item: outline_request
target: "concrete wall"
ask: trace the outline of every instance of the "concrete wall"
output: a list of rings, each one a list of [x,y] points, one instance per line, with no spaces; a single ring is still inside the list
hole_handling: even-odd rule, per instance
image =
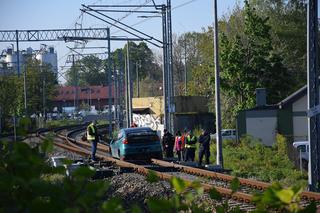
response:
[[[200,96],[175,96],[175,112],[178,113],[196,112],[199,113],[206,113],[209,111],[208,108],[208,99],[204,97]]]
[[[293,140],[296,141],[306,140],[308,137],[308,122],[306,114],[307,110],[307,94],[292,104],[293,120],[293,136],[294,134]]]
[[[152,112],[156,115],[159,116],[163,114],[163,97],[161,96],[159,97],[149,97],[137,98],[133,98],[132,101],[133,108],[138,108],[149,107]]]
[[[174,121],[175,131],[179,130],[182,131],[185,129],[189,130],[193,130],[196,128],[204,128],[212,133],[215,133],[215,125],[214,114],[212,113],[182,113],[180,114],[176,113],[174,116]]]
[[[306,112],[307,110],[307,95],[304,96],[292,104],[292,111],[295,112]]]
[[[272,146],[275,141],[276,132],[277,124],[277,110],[255,110],[253,111],[246,111],[245,119],[246,123],[245,122],[246,130],[246,134],[253,136],[255,138],[260,139],[262,143],[268,146]]]
[[[256,138],[260,139],[262,143],[268,146],[272,146],[274,144],[275,140],[276,127],[277,123],[277,118],[275,117],[263,117],[259,118],[247,118],[247,123],[246,121],[247,129],[247,133],[255,138]]]
[[[294,135],[293,140],[296,141],[306,140],[308,137],[308,126],[307,117],[305,116],[294,116],[293,119],[293,129]]]

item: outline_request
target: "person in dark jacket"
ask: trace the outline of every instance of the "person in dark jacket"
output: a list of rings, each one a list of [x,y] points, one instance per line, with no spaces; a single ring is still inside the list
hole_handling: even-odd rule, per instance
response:
[[[164,134],[162,139],[162,143],[163,149],[165,153],[165,156],[168,158],[172,158],[173,156],[174,141],[175,142],[173,135],[166,129],[164,129]]]
[[[203,157],[205,154],[205,161],[207,165],[209,164],[210,150],[210,135],[207,131],[203,130],[202,133],[199,138],[199,142],[200,146],[199,147],[199,161],[198,166],[201,166]]]

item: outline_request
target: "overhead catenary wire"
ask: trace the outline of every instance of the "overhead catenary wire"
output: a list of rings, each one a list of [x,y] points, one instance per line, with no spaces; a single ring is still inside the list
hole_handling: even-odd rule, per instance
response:
[[[126,18],[132,14],[135,12],[133,11],[137,11],[151,2],[152,2],[152,6],[151,4],[150,6],[156,7],[156,2],[153,0],[146,0],[145,2],[140,5],[137,5],[137,7],[130,11],[122,17],[114,20],[115,22],[113,23],[120,23],[118,22]],[[149,17],[136,23],[131,25],[128,25],[128,27],[125,26],[124,29],[120,29],[110,34],[113,35],[119,32],[123,31],[129,27],[132,27],[137,26],[141,24],[150,20],[154,17]],[[199,0],[190,0],[180,4],[173,7],[172,6],[172,11],[179,8],[183,7],[192,3]],[[83,19],[83,15],[84,11],[81,10],[81,14],[80,14],[75,22],[76,22],[81,19],[82,21]],[[94,3],[89,6],[92,6],[99,7],[104,5],[95,5],[99,2],[101,2],[101,0],[99,0]],[[60,59],[65,57],[71,53],[71,51],[69,51],[69,52],[59,59],[60,61]],[[128,0],[130,1],[122,1],[125,2],[132,2],[132,0]],[[157,45],[156,45],[156,46],[160,47]],[[122,5],[125,6],[127,5]]]
[[[192,3],[196,1],[199,1],[197,0],[190,0],[188,1],[183,3],[176,6],[171,9],[171,11],[176,10],[174,9],[178,9]],[[137,26],[145,22],[149,21],[153,18],[155,17],[148,17],[143,20],[137,22],[129,26],[133,27],[136,26]],[[117,30],[117,31],[111,33],[111,35],[117,34],[117,33],[121,32],[121,30]]]

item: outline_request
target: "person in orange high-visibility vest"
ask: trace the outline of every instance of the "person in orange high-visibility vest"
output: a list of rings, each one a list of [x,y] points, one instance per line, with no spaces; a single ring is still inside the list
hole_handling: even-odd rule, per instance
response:
[[[97,122],[94,120],[93,122],[88,125],[87,130],[87,139],[91,144],[92,149],[91,156],[92,160],[95,161],[96,161],[96,157],[95,157],[97,146],[98,141],[99,143],[99,136],[98,131],[96,125]]]

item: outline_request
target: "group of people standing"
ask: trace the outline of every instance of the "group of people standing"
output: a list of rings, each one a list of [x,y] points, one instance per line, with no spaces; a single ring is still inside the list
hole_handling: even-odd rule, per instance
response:
[[[178,161],[190,161],[194,162],[195,158],[196,148],[197,148],[196,144],[199,143],[199,160],[198,165],[201,166],[204,155],[206,164],[209,164],[210,150],[210,133],[203,129],[201,134],[198,138],[194,135],[192,131],[184,131],[182,135],[180,131],[176,131],[175,138],[166,128],[162,139],[162,143],[163,149],[165,153],[165,157],[170,158],[174,157],[174,151],[178,157]]]

